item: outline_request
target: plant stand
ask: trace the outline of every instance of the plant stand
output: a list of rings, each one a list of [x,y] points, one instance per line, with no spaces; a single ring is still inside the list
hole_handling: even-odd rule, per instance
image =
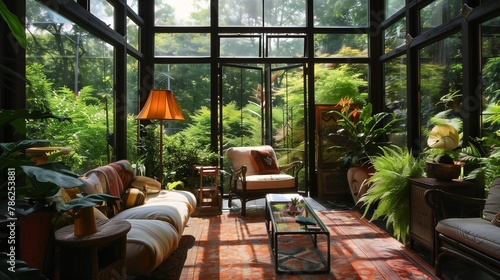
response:
[[[121,279],[126,276],[126,270],[125,266],[126,258],[126,235],[131,227],[129,222],[121,220],[97,220],[97,233],[84,236],[74,236],[74,226],[70,225],[62,228],[55,232],[56,244],[59,249],[59,279]]]
[[[219,172],[219,167],[215,166],[193,165],[193,182],[195,181],[194,177],[198,176],[199,180],[198,188],[195,188],[195,194],[197,198],[197,208],[193,216],[221,215],[222,211],[222,198],[221,194],[219,190],[218,182]]]

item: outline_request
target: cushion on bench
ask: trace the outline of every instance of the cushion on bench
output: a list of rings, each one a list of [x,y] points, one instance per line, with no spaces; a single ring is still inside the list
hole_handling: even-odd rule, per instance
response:
[[[286,188],[290,188],[295,186],[295,179],[293,176],[286,174],[267,174],[265,175],[254,175],[246,176],[246,180],[247,184],[246,186],[247,190],[260,190],[273,189]],[[237,186],[238,189],[242,189],[241,182],[242,181],[238,181]]]
[[[500,259],[500,228],[491,223],[491,222],[481,218],[450,218],[439,221],[435,229],[442,234],[470,247],[477,250],[485,253],[498,259]]]

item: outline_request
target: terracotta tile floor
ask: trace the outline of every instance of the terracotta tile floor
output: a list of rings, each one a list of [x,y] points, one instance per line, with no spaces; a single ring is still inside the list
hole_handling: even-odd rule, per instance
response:
[[[326,209],[319,204],[314,206],[321,210],[320,216],[330,230],[332,243],[331,248],[331,270],[329,274],[307,275],[279,274],[275,272],[269,241],[265,228],[264,217],[262,203],[257,201],[247,207],[247,217],[241,217],[237,211],[230,211],[228,206],[221,216],[191,218],[184,234],[192,234],[196,239],[195,244],[189,251],[180,279],[435,279],[432,275],[432,268],[416,255],[408,250],[384,231],[363,219],[359,219],[359,214],[355,211],[341,211]]]

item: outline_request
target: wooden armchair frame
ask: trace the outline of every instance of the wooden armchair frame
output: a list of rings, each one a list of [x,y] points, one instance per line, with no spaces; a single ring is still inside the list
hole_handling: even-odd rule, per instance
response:
[[[257,189],[248,189],[248,178],[255,175],[254,168],[248,164],[244,164],[236,167],[231,164],[230,171],[230,187],[228,200],[228,204],[231,206],[232,198],[236,197],[241,200],[241,215],[246,217],[246,202],[253,200],[263,198],[269,193],[298,193],[298,175],[303,166],[303,161],[295,161],[290,163],[278,166],[281,174],[287,174],[293,177],[294,182],[293,186],[285,187],[276,187]],[[255,146],[257,147],[244,147],[249,151],[253,148],[258,149],[262,147],[265,149],[272,150],[271,146]],[[257,175],[261,177],[266,175]],[[272,176],[275,174],[271,174],[268,176]]]

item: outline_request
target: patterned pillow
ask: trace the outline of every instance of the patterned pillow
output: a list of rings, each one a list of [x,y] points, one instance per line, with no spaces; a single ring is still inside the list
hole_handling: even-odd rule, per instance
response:
[[[131,208],[136,206],[143,205],[145,201],[145,195],[141,190],[134,188],[128,188],[125,192],[122,197],[123,205],[125,209]]]
[[[257,174],[279,174],[280,172],[277,163],[274,158],[270,151],[251,150],[251,156],[252,162]]]
[[[103,193],[103,189],[100,181],[98,177],[95,173],[94,173],[87,177],[83,177],[79,178],[83,183],[84,184],[81,188],[82,193],[87,194],[99,193]]]
[[[491,222],[495,225],[500,227],[500,212],[498,213],[494,216],[494,217]]]

